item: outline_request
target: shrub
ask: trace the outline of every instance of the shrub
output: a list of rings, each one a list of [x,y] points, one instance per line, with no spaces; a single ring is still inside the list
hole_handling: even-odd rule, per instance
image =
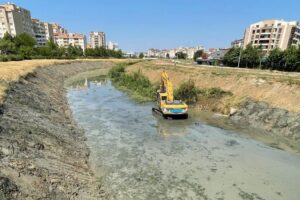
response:
[[[121,64],[123,63],[119,64],[115,66],[110,70],[108,74],[110,78],[116,80],[114,79],[118,79],[122,76],[121,75],[125,73],[125,64]]]
[[[19,61],[24,60],[24,57],[20,55],[8,55],[7,58],[8,61]]]
[[[185,101],[187,103],[192,104],[197,102],[198,98],[198,93],[199,91],[196,86],[194,81],[193,80],[189,80],[181,84],[177,90],[176,89],[174,94],[175,98],[175,99],[179,99]]]
[[[6,56],[0,56],[0,61],[3,62],[7,62],[8,60]]]

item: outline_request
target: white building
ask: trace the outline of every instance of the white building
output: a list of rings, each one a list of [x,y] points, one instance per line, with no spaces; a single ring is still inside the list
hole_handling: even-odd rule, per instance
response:
[[[105,49],[106,45],[106,37],[104,32],[90,32],[90,44],[92,48],[100,47],[104,47]]]
[[[118,50],[119,48],[118,43],[115,43],[111,41],[109,41],[107,45],[107,48],[111,50]]]
[[[243,47],[245,48],[248,44],[250,44],[256,47],[261,47],[263,51],[268,52],[275,48],[279,48],[283,50],[287,49],[291,45],[299,45],[300,34],[298,34],[300,31],[299,22],[295,21],[273,20],[264,20],[266,21],[261,21],[253,24],[248,27],[245,32],[244,41]]]
[[[66,48],[70,46],[70,45],[80,47],[85,51],[86,47],[87,47],[87,43],[86,38],[84,34],[72,33],[63,33],[61,34],[54,34],[54,39],[57,44],[61,47],[65,47]]]
[[[8,3],[0,5],[0,37],[3,37],[6,32],[13,36],[15,36],[22,33],[26,33],[32,36],[34,36],[33,31],[31,17],[30,11],[26,9],[20,7],[14,4]]]
[[[42,46],[46,45],[50,38],[53,38],[53,30],[51,24],[44,22],[41,21],[37,19],[32,19],[32,23],[33,27],[34,36],[37,42],[37,46]]]

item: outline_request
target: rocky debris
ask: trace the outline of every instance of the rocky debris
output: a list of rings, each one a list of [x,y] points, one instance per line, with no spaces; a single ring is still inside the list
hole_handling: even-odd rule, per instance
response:
[[[4,102],[0,107],[0,199],[101,199],[104,195],[100,185],[95,179],[88,163],[89,150],[85,143],[86,139],[82,130],[78,128],[72,117],[65,95],[64,82],[65,78],[69,77],[77,73],[100,68],[111,66],[109,63],[97,62],[85,62],[63,65],[58,65],[40,68],[20,80],[11,84]]]
[[[267,103],[263,102],[259,102],[248,100],[241,105],[241,109],[229,117],[236,123],[241,123],[252,127],[259,128],[265,130],[271,134],[276,134],[280,136],[284,136],[289,138],[293,140],[300,141],[300,115],[293,113],[287,111],[287,110],[276,108],[271,108]]]

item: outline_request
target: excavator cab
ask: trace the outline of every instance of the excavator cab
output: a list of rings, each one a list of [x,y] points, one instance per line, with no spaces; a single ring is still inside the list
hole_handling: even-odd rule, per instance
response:
[[[164,118],[168,118],[181,117],[185,119],[188,118],[188,107],[185,103],[180,100],[175,100],[173,94],[173,85],[165,71],[164,70],[161,74],[161,83],[160,88],[157,92],[157,99],[158,109],[152,109],[159,112],[163,115]]]

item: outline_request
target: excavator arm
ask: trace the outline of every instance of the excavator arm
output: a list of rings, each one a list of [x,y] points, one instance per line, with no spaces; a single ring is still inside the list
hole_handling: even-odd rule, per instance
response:
[[[174,100],[173,89],[173,85],[168,76],[166,72],[164,70],[161,74],[161,91],[166,91],[167,95],[167,101],[169,102],[173,102]]]

